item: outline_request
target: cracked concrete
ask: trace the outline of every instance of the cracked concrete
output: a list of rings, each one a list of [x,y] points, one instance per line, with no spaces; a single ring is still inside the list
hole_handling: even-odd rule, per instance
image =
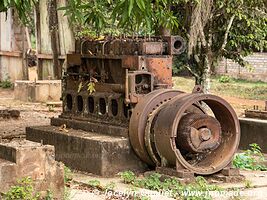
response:
[[[34,185],[35,191],[41,192],[41,195],[46,193],[49,189],[53,193],[54,197],[58,199],[62,199],[64,192],[64,169],[63,164],[55,161],[54,156],[55,151],[53,146],[48,145],[44,145],[26,140],[20,141],[14,141],[7,143],[0,143],[0,193],[4,193],[8,191],[10,187],[16,184],[18,180],[28,177],[32,179]]]

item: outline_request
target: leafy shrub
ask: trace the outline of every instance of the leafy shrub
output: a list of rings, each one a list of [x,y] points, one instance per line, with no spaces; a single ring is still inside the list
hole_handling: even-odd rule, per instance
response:
[[[69,187],[65,186],[64,189],[64,195],[63,199],[66,200],[70,200],[71,198],[71,192]]]
[[[229,76],[224,75],[220,77],[218,81],[221,83],[229,83],[231,81],[231,77]]]
[[[196,181],[197,182],[186,185],[181,184],[179,180],[175,178],[169,178],[162,180],[161,179],[161,175],[157,173],[150,174],[150,175],[144,178],[137,178],[134,173],[130,171],[126,171],[126,172],[121,173],[121,177],[125,183],[128,183],[133,185],[134,186],[147,189],[159,191],[169,191],[170,197],[178,199],[195,200],[210,200],[213,198],[208,194],[205,192],[210,191],[222,191],[220,190],[222,189],[215,185],[211,185],[207,183],[207,182],[204,178],[200,176],[196,177]],[[194,195],[196,191],[200,191],[199,192],[197,196]]]
[[[65,183],[71,181],[73,177],[71,169],[66,166],[64,166],[64,179]]]
[[[89,182],[88,180],[88,183],[91,187],[96,188],[101,186],[99,185],[101,185],[99,180],[90,180]]]
[[[120,173],[121,178],[122,178],[124,183],[129,184],[134,182],[136,178],[135,174],[131,171],[127,171]]]
[[[188,69],[187,71],[186,65],[188,65],[188,60],[187,53],[185,52],[179,55],[174,56],[173,58],[173,62],[172,71],[173,75],[186,74],[187,76],[188,72]],[[190,72],[189,74],[191,75]]]
[[[38,193],[34,193],[34,189],[32,179],[28,177],[22,179],[17,181],[17,185],[11,187],[8,192],[4,195],[4,199],[7,200],[37,200],[39,199],[39,195]]]
[[[109,182],[111,183],[106,184],[104,188],[106,191],[113,191],[115,189],[116,185],[114,182]]]
[[[53,192],[52,194],[51,190],[47,190],[47,193],[45,197],[44,196],[44,200],[53,200],[54,199],[53,196]]]
[[[236,154],[234,158],[233,163],[234,167],[242,169],[257,170],[266,171],[267,169],[267,167],[259,163],[266,161],[265,160],[263,153],[262,155],[261,149],[258,144],[254,143],[249,145],[250,147],[251,148],[247,150],[242,153]]]
[[[10,77],[8,76],[7,78],[3,80],[0,84],[0,87],[5,88],[11,88],[13,85],[11,81],[10,82]]]

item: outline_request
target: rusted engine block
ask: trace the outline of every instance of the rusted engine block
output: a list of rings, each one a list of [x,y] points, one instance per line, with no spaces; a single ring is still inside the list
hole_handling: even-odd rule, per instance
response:
[[[200,87],[196,87],[191,94],[172,89],[172,56],[183,52],[185,47],[183,39],[178,36],[165,37],[110,39],[99,41],[92,41],[86,40],[80,43],[75,53],[67,55],[67,68],[63,78],[63,112],[60,118],[71,119],[128,128],[129,132],[128,136],[130,140],[132,147],[141,160],[151,166],[158,166],[190,171],[199,174],[212,174],[219,171],[228,165],[237,149],[240,138],[240,129],[237,117],[233,109],[226,101],[219,97],[202,93]]]

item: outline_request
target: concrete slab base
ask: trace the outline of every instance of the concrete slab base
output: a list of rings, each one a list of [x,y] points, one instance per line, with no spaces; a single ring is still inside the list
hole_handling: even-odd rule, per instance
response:
[[[171,177],[176,177],[184,183],[189,183],[194,181],[195,179],[194,173],[190,171],[185,169],[186,170],[176,170],[173,168],[157,167],[156,170],[156,172],[162,174],[168,178]]]
[[[39,102],[56,101],[60,101],[61,95],[61,80],[47,80],[31,81],[17,80],[16,82],[15,80],[15,85],[14,89],[15,99],[18,100],[29,102]]]
[[[51,121],[51,125],[54,126],[61,126],[65,124],[67,127],[78,130],[82,130],[90,132],[94,132],[96,133],[122,137],[128,137],[128,128],[124,127],[116,126],[113,125],[96,122],[86,121],[71,119],[64,118],[60,116],[59,118],[52,118]]]
[[[254,119],[250,118],[240,118],[239,121],[240,121],[241,131],[241,138],[240,142],[239,149],[244,150],[249,149],[249,144],[253,143],[257,143],[262,149],[263,152],[267,153],[267,144],[266,146],[267,140],[267,120]]]
[[[127,170],[139,171],[143,171],[146,167],[142,161],[136,156],[132,149],[128,138],[119,136],[114,136],[99,134],[91,132],[71,129],[63,129],[57,126],[43,126],[39,127],[30,127],[26,128],[26,138],[29,140],[46,144],[55,145],[56,160],[61,161],[71,168],[103,176],[113,176],[119,172]]]
[[[18,180],[28,177],[33,180],[34,187],[34,191],[39,192],[45,195],[49,189],[52,192],[54,197],[58,199],[62,199],[64,195],[64,166],[54,160],[54,147],[49,145],[42,145],[38,143],[33,142],[24,140],[25,141],[15,141],[8,143],[0,143],[0,193],[6,193],[10,187],[16,184]]]
[[[210,179],[215,179],[215,180],[224,182],[225,183],[236,183],[241,182],[245,180],[245,177],[243,175],[231,176],[226,176],[221,173],[213,175],[212,174],[212,178]]]

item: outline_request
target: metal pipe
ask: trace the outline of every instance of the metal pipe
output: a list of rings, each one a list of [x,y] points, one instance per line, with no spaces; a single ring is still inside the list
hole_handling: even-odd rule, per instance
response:
[[[129,81],[128,83],[129,79],[128,74],[128,70],[126,67],[125,72],[126,72],[125,75],[126,73],[125,80],[125,103],[127,106],[130,102],[129,95]]]

